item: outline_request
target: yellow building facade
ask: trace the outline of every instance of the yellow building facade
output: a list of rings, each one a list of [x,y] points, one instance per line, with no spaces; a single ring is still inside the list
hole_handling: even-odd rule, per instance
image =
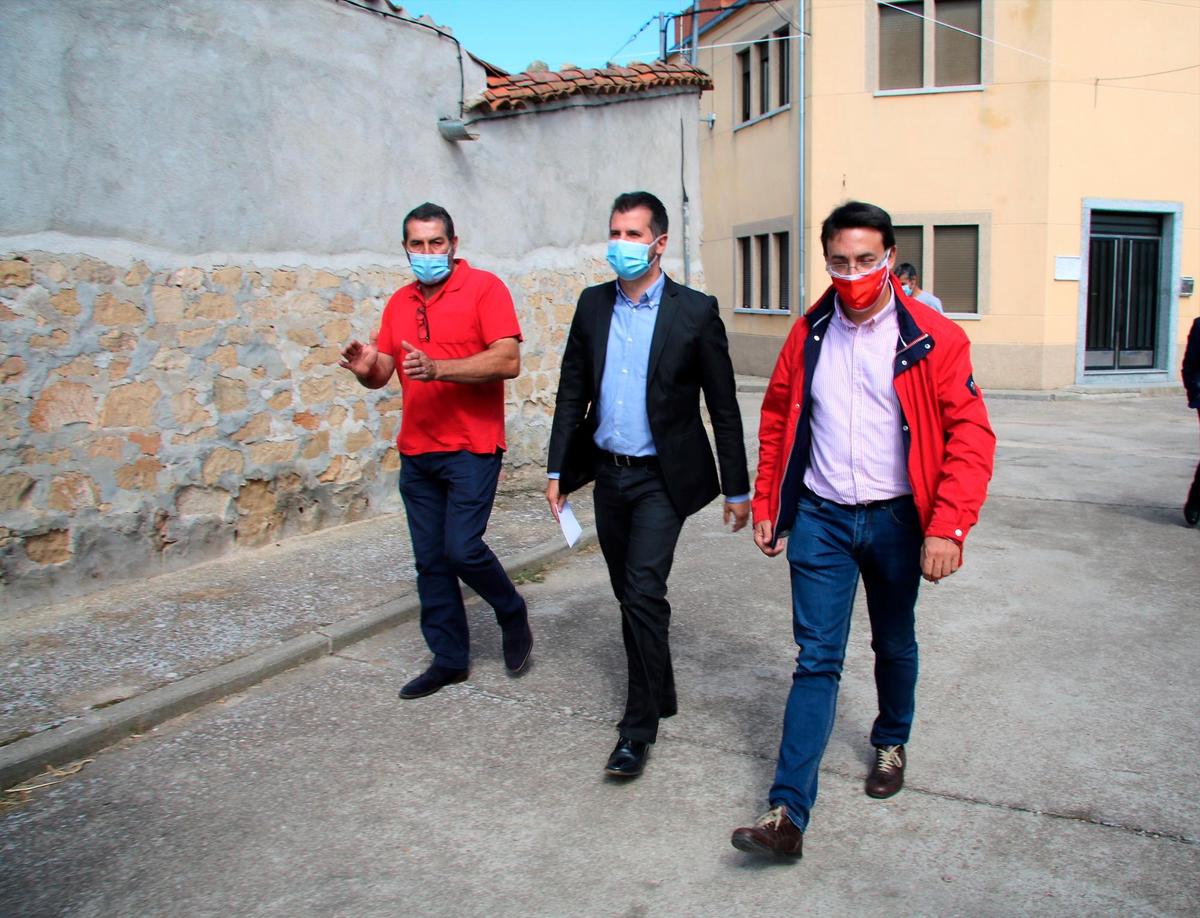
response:
[[[879,204],[890,213],[897,228],[898,262],[914,263],[922,283],[971,337],[977,377],[984,386],[1030,390],[1068,386],[1137,387],[1178,383],[1183,342],[1200,302],[1190,291],[1200,260],[1200,0],[733,0],[703,0],[695,29],[686,14],[679,22],[680,47],[713,77],[714,88],[701,97],[700,155],[704,205],[703,256],[707,286],[720,299],[738,371],[766,375],[792,323],[828,286],[819,238],[821,220],[840,202],[857,199]]]

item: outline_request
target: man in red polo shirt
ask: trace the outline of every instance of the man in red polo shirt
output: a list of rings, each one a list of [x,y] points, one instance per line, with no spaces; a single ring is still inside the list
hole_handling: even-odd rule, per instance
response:
[[[469,669],[469,632],[459,584],[460,578],[492,606],[502,630],[505,665],[515,676],[527,667],[533,642],[525,603],[483,537],[493,504],[505,445],[503,380],[518,376],[520,331],[511,295],[499,278],[456,258],[457,240],[450,215],[439,205],[424,203],[410,212],[404,219],[404,243],[416,280],[397,291],[386,305],[375,344],[353,341],[343,350],[340,365],[352,371],[365,388],[383,388],[399,366],[404,401],[397,447],[401,456],[400,487],[414,549],[423,634],[435,658],[427,670],[400,689],[401,699],[420,698],[467,678]]]

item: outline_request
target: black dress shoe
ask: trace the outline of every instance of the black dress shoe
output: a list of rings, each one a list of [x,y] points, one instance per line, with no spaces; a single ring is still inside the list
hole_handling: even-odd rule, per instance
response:
[[[528,665],[533,644],[533,636],[527,620],[523,625],[508,632],[503,633],[502,641],[505,666],[512,675],[518,675],[524,671]]]
[[[606,774],[617,777],[630,778],[640,775],[644,769],[650,744],[646,742],[620,737],[608,759],[605,769]]]
[[[1188,526],[1196,526],[1200,521],[1200,500],[1186,503],[1183,509],[1185,520]]]
[[[460,670],[443,667],[437,664],[432,664],[426,671],[409,682],[399,692],[399,698],[407,700],[424,697],[435,693],[447,685],[463,682],[468,678],[469,670],[465,669]]]

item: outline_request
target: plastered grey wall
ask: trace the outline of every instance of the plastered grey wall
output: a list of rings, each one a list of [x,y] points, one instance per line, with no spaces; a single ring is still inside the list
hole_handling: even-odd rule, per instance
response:
[[[681,145],[695,151],[696,95],[685,94],[477,124],[482,140],[455,146],[439,138],[436,120],[459,115],[460,71],[454,43],[425,29],[376,16],[330,0],[176,0],[170,3],[130,3],[125,0],[60,0],[0,3],[0,54],[20,66],[6,68],[5,118],[0,123],[0,178],[6,193],[0,232],[17,237],[51,230],[85,238],[114,238],[179,253],[274,253],[291,259],[402,251],[401,216],[414,204],[432,197],[460,217],[473,250],[494,259],[521,260],[538,247],[569,249],[604,239],[604,211],[616,192],[648,186],[679,214]],[[468,100],[484,88],[483,69],[463,53],[462,90]],[[698,162],[691,155],[685,169],[691,195],[698,196]]]
[[[444,204],[456,218],[461,256],[502,276],[513,292],[525,337],[522,375],[507,385],[509,449],[505,475],[540,475],[564,336],[580,289],[609,276],[603,258],[608,206],[617,193],[642,186],[663,197],[673,221],[666,268],[682,279],[682,188],[690,193],[691,280],[700,286],[696,95],[684,92],[478,122],[476,143],[450,144],[437,134],[437,119],[459,115],[460,73],[456,44],[430,32],[325,0],[185,0],[169,3],[68,0],[49,2],[0,2],[0,49],[7,66],[0,135],[0,314],[0,566],[5,610],[14,611],[124,578],[145,576],[296,533],[396,509],[394,437],[403,407],[398,385],[370,393],[335,365],[346,339],[370,335],[392,290],[411,279],[402,250],[402,215],[424,199]],[[484,71],[464,53],[461,90],[468,102],[484,88]]]

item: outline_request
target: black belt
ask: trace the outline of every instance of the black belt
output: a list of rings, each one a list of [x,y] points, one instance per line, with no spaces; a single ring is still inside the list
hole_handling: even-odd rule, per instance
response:
[[[903,502],[912,500],[912,494],[905,494],[892,498],[869,501],[857,504],[846,504],[821,497],[806,486],[802,486],[802,493],[814,499],[826,501],[846,510],[862,510],[885,507]]]
[[[658,459],[657,455],[635,456],[621,455],[599,450],[600,457],[606,463],[610,463],[619,467],[635,467],[658,466]]]

